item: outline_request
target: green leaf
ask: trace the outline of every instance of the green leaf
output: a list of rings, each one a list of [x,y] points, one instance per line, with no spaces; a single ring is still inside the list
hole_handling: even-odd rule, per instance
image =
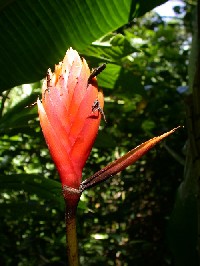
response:
[[[0,206],[1,209],[0,214],[0,218],[5,217],[5,213],[6,214],[10,216],[15,220],[17,215],[17,220],[24,219],[25,216],[34,214],[41,218],[42,217],[47,219],[48,214],[47,209],[48,208],[52,207],[50,204],[49,206],[42,204],[38,204],[38,201],[34,200],[28,200],[26,201],[18,200],[14,202],[5,203],[1,203]],[[58,206],[52,206],[55,208]]]
[[[87,59],[89,57],[94,57],[96,62],[98,60],[106,62],[118,63],[122,61],[124,57],[128,56],[129,55],[138,50],[133,47],[126,37],[120,34],[108,34],[102,39],[93,43],[93,44],[89,46],[85,49],[84,48],[83,53]]]
[[[120,75],[121,67],[119,65],[111,64],[107,64],[106,68],[98,77],[98,81],[99,87],[113,89],[115,88],[116,81],[119,77]]]
[[[1,175],[0,178],[1,185],[0,190],[0,192],[6,192],[10,194],[11,191],[24,191],[30,194],[32,194],[37,195],[40,199],[47,200],[51,203],[52,203],[54,207],[57,207],[62,210],[64,209],[64,201],[62,195],[60,182],[54,180],[43,178],[37,175],[31,174],[18,174],[14,175]]]
[[[144,89],[142,84],[141,75],[138,75],[138,70],[131,67],[133,58],[132,55],[135,52],[139,52],[138,49],[134,48],[130,40],[126,37],[120,34],[109,34],[105,36],[105,37],[89,46],[88,48],[83,51],[84,56],[91,65],[95,67],[101,63],[107,62],[107,67],[103,72],[98,75],[98,81],[99,87],[103,88],[112,89],[119,89],[122,91],[126,90],[127,94],[133,95],[134,93],[142,94],[144,93]]]
[[[1,71],[0,90],[2,91],[20,84],[33,82],[43,78],[46,72],[47,68],[51,67],[62,59],[67,49],[71,46],[80,52],[90,44],[104,35],[128,23],[134,17],[143,14],[158,5],[165,2],[165,0],[149,1],[113,0],[63,0],[55,1],[25,0],[23,1],[18,0],[14,1],[0,1],[0,25],[1,31],[0,54],[1,59],[0,64]]]
[[[20,133],[22,128],[26,128],[29,127],[28,122],[32,119],[36,117],[37,117],[37,110],[35,107],[29,106],[37,99],[38,95],[34,93],[32,94],[21,101],[13,107],[8,110],[0,119],[0,134],[4,133],[8,134],[11,130],[15,129],[15,133],[16,135],[16,129],[20,128]]]
[[[23,191],[31,195],[35,195],[40,199],[47,201],[51,204],[53,208],[57,208],[62,211],[64,210],[64,201],[63,199],[61,185],[59,181],[51,180],[53,179],[42,178],[41,176],[33,174],[15,174],[17,175],[11,174],[13,175],[0,175],[0,180],[1,184],[0,189],[0,193],[5,192],[9,194],[10,195],[12,195],[11,191],[12,192],[16,192]],[[79,203],[78,208],[86,210],[86,202],[85,202],[81,200]],[[37,211],[37,209],[42,209],[42,207],[35,206],[35,211]],[[10,206],[15,205],[12,201],[9,205]],[[24,209],[25,209],[26,211],[27,207],[21,203],[22,204]]]

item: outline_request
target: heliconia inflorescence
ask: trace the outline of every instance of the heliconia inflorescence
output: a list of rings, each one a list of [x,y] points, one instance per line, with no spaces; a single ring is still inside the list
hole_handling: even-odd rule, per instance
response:
[[[85,60],[80,58],[79,54],[74,50],[71,47],[67,52],[62,62],[55,66],[55,70],[53,74],[49,68],[42,89],[42,101],[38,100],[37,102],[40,122],[44,136],[54,162],[58,171],[62,185],[74,189],[79,189],[82,177],[82,171],[91,150],[94,142],[97,135],[100,122],[103,112],[104,98],[102,92],[98,90],[96,76],[91,76],[91,72]]]

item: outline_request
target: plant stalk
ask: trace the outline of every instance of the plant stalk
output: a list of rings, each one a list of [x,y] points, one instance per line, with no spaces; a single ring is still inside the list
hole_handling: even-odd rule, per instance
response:
[[[67,249],[67,253],[69,266],[78,266],[79,264],[78,245],[76,229],[76,211],[73,216],[72,214],[71,216],[71,209],[70,211],[67,205],[66,207],[66,231]]]
[[[79,262],[78,245],[76,227],[76,212],[81,193],[79,190],[67,187],[68,186],[63,186],[63,194],[65,201],[66,208],[65,212],[66,230],[67,251],[68,263],[69,266],[79,266]]]

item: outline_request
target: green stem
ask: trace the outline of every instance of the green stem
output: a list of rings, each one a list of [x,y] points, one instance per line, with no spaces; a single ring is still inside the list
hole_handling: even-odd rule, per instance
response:
[[[68,212],[72,212],[68,209],[68,206],[66,206],[66,232],[67,246],[67,250],[68,260],[69,266],[77,266],[79,265],[78,246],[77,236],[76,229],[76,214],[72,215]]]
[[[76,227],[76,213],[77,207],[81,194],[79,190],[65,186],[62,187],[66,208],[65,216],[66,224],[66,233],[67,247],[68,265],[71,266],[79,266],[78,244],[77,238]]]

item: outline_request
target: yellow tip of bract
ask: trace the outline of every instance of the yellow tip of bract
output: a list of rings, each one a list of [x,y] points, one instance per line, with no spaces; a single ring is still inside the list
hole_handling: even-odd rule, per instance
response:
[[[85,59],[82,60],[76,51],[70,48],[67,52],[62,62],[55,66],[55,71],[53,74],[49,68],[42,89],[42,103],[39,99],[37,102],[40,122],[44,136],[52,157],[60,176],[62,184],[63,185],[77,189],[79,188],[82,176],[82,170],[90,153],[97,134],[101,118],[101,114],[98,110],[92,111],[92,106],[97,99],[102,109],[103,107],[104,101],[102,92],[98,91],[97,83],[95,81],[88,85],[88,79],[90,75],[90,70]]]

